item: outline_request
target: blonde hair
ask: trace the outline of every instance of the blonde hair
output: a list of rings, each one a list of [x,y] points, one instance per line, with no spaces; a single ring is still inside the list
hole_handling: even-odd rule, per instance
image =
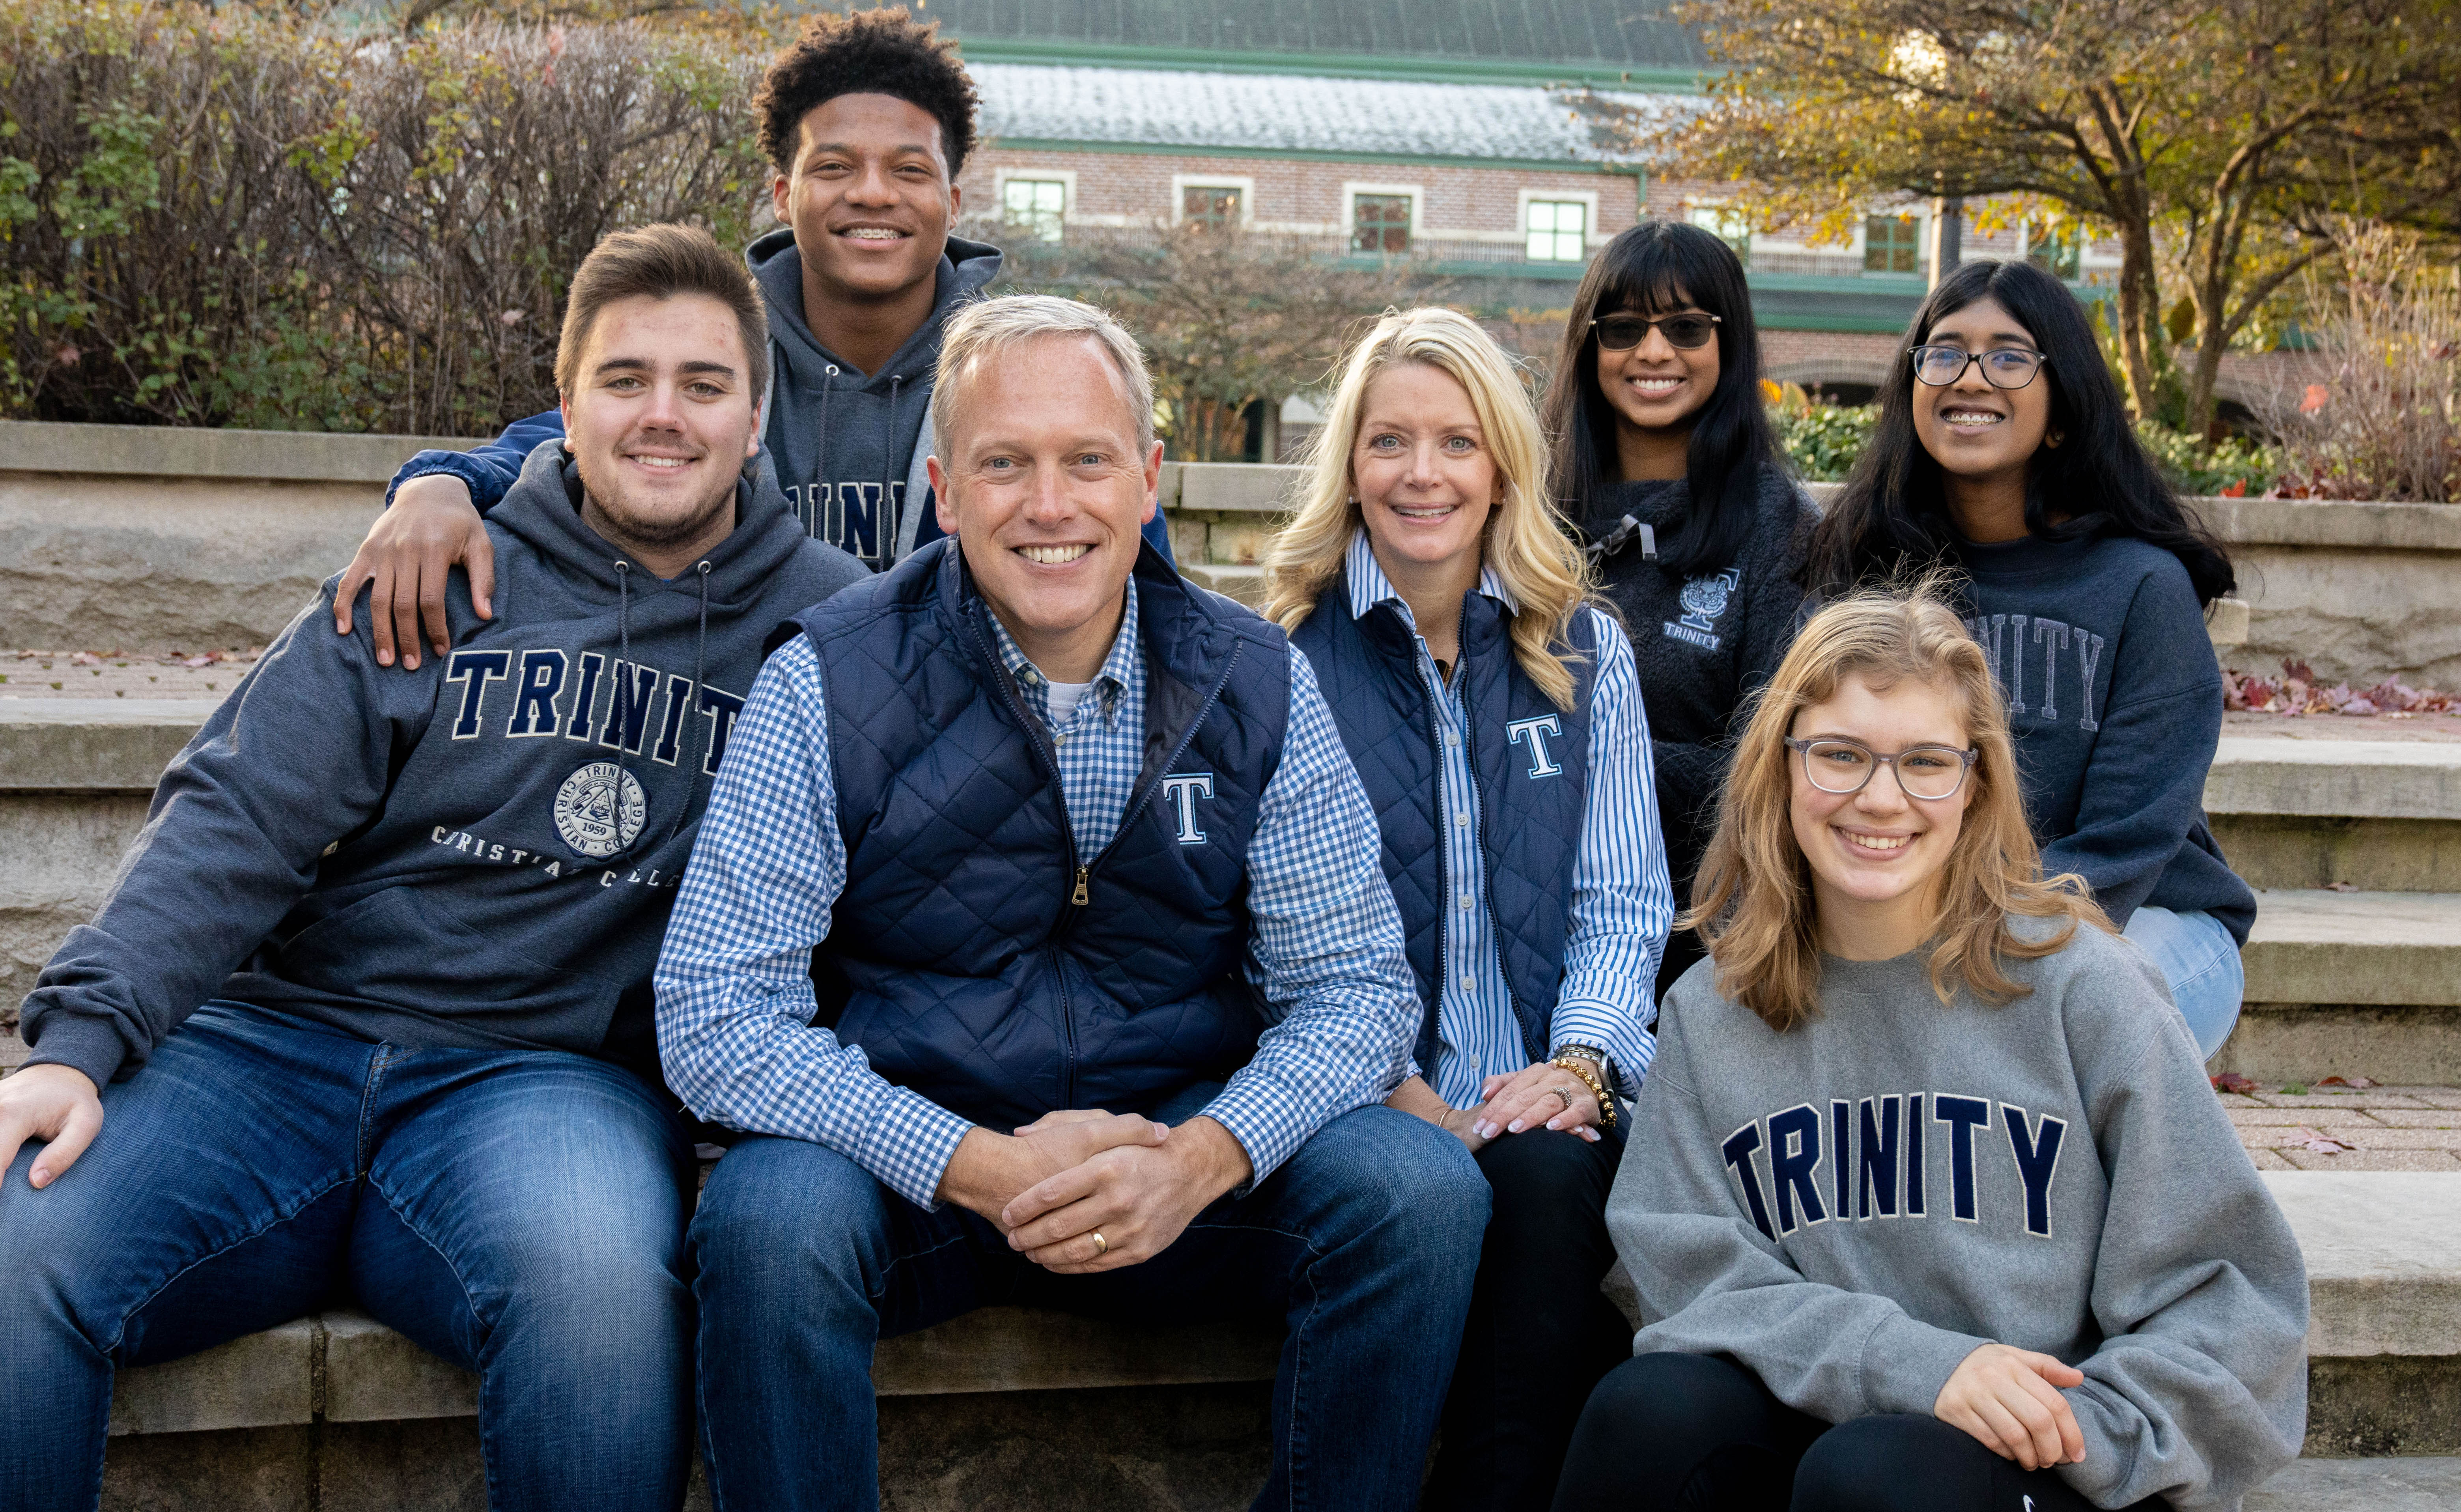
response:
[[[1940,901],[1929,966],[1931,985],[1945,1006],[1960,985],[1982,1002],[2001,1006],[2028,991],[2001,969],[2002,958],[2035,959],[2065,948],[2080,921],[2116,932],[2074,873],[2044,879],[2025,815],[2001,691],[1982,650],[1964,629],[1935,577],[1903,588],[1864,591],[1831,604],[1810,619],[1756,701],[1730,765],[1711,840],[1682,926],[1701,929],[1715,966],[1718,990],[1784,1033],[1815,1010],[1820,969],[1809,865],[1793,834],[1791,755],[1785,743],[1797,712],[1830,699],[1847,677],[1861,677],[1877,691],[1909,681],[1946,692],[1957,704],[1978,757],[1967,778],[1973,793],[1940,879]],[[2010,916],[2065,919],[2054,936],[2030,942],[2013,932]]]
[[[1266,552],[1267,615],[1290,631],[1301,625],[1337,573],[1362,517],[1351,476],[1351,457],[1362,420],[1366,390],[1377,375],[1399,363],[1419,363],[1446,373],[1466,391],[1504,485],[1504,498],[1489,515],[1483,555],[1517,606],[1510,629],[1515,657],[1526,675],[1559,708],[1572,708],[1581,654],[1571,648],[1571,620],[1593,594],[1589,565],[1563,527],[1548,480],[1548,452],[1532,403],[1511,361],[1473,321],[1450,309],[1422,308],[1387,313],[1350,350],[1324,424],[1314,440],[1298,502]]]
[[[1057,296],[1021,294],[989,298],[963,305],[946,325],[930,407],[935,447],[945,448],[952,430],[960,393],[983,363],[1038,340],[1053,337],[1091,338],[1118,372],[1136,425],[1140,462],[1154,441],[1153,385],[1139,344],[1116,319],[1097,307]]]

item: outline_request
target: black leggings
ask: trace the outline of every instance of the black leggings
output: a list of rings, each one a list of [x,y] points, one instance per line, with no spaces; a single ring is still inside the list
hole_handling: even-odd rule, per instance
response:
[[[1570,1133],[1534,1129],[1490,1140],[1476,1157],[1492,1193],[1491,1214],[1423,1502],[1433,1512],[1546,1512],[1567,1445],[1593,1385],[1630,1354],[1630,1326],[1598,1288],[1615,1257],[1602,1214],[1622,1148],[1612,1135],[1594,1145]]]
[[[1600,1382],[1580,1417],[1556,1494],[1555,1512],[1664,1508],[1679,1512],[2094,1512],[2053,1470],[2024,1471],[1962,1431],[1927,1415],[1878,1415],[1833,1426],[1780,1403],[1749,1371],[1726,1357],[1657,1352],[1626,1360]],[[2164,1504],[2154,1497],[2129,1512],[2155,1512]]]

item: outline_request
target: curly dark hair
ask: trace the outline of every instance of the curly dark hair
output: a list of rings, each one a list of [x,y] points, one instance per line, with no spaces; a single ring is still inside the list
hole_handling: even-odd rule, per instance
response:
[[[781,174],[789,171],[801,120],[812,110],[837,96],[857,93],[883,94],[904,100],[938,118],[950,177],[953,181],[974,145],[977,98],[971,79],[957,57],[955,43],[938,38],[938,22],[918,23],[905,8],[812,14],[796,41],[775,56],[753,100],[760,118],[760,146]]]

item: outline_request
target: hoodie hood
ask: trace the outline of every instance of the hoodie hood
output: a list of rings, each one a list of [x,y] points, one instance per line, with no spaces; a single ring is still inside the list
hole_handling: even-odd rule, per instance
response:
[[[806,545],[806,536],[765,468],[746,467],[736,482],[737,528],[674,580],[662,581],[589,526],[582,516],[583,489],[576,463],[558,440],[533,448],[517,481],[488,517],[489,522],[529,546],[565,581],[577,603],[600,607],[664,592],[699,601],[705,588],[710,613],[720,618],[749,612],[762,604],[769,580]]]
[[[929,317],[880,369],[867,375],[819,342],[803,318],[801,257],[790,227],[759,238],[747,250],[747,264],[762,292],[769,319],[773,369],[764,441],[783,500],[807,534],[841,547],[875,570],[896,558],[901,540],[911,541],[907,503],[923,498],[919,450],[947,317],[963,302],[979,296],[1001,271],[1002,253],[989,245],[951,237],[936,272],[934,305]]]

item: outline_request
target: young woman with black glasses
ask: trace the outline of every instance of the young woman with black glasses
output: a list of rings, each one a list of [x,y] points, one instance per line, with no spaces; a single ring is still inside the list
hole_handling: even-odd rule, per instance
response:
[[[1595,257],[1578,289],[1543,408],[1563,510],[1584,538],[1604,592],[1621,613],[1635,648],[1651,733],[1661,828],[1677,900],[1687,899],[1724,769],[1729,726],[1743,697],[1776,667],[1796,624],[1810,507],[1789,478],[1764,406],[1757,335],[1744,268],[1725,242],[1686,223],[1649,219],[1618,235]],[[1696,937],[1687,930],[1670,937],[1657,985],[1661,993],[1701,954]]]
[[[2252,890],[2232,872],[2208,828],[2200,799],[2222,724],[2222,689],[2202,609],[2235,585],[2228,556],[2181,503],[2135,437],[2083,307],[2058,279],[2026,264],[1976,263],[1947,277],[1920,309],[1884,391],[1875,437],[1814,538],[1810,580],[1824,595],[1945,564],[1967,578],[1962,612],[2001,683],[2020,753],[2026,808],[2047,871],[2082,875],[2101,906],[2158,966],[2203,1054],[2213,1055],[2236,1025],[2244,979],[2239,952],[2256,914]]]

